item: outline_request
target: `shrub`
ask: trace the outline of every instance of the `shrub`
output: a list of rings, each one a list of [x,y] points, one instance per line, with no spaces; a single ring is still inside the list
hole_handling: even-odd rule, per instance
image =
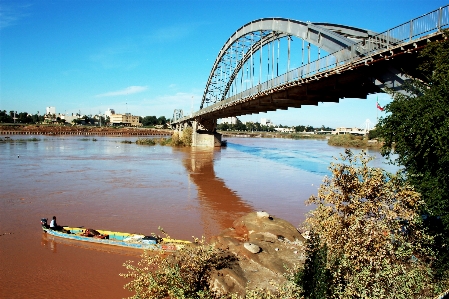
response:
[[[422,227],[422,223],[419,211],[423,204],[419,193],[415,192],[412,186],[408,185],[400,175],[392,175],[379,168],[368,167],[367,163],[372,159],[363,152],[355,157],[348,149],[341,158],[343,163],[332,163],[330,169],[332,173],[332,178],[325,177],[323,184],[319,188],[318,195],[309,197],[308,203],[316,205],[316,209],[310,212],[306,221],[306,228],[319,236],[318,249],[310,252],[319,253],[319,249],[326,251],[321,258],[325,258],[325,270],[315,271],[315,279],[320,278],[325,271],[330,272],[329,290],[334,298],[413,298],[431,296],[434,292],[434,288],[430,266],[434,259],[434,255],[429,246],[433,241]],[[309,256],[309,260],[313,261],[313,256]],[[324,267],[321,262],[318,267]]]
[[[357,147],[366,147],[367,145],[366,143],[361,136],[356,136],[349,134],[340,134],[338,135],[331,135],[328,141],[328,144],[334,146]]]
[[[149,138],[138,138],[138,140],[136,140],[136,144],[141,145],[155,145],[156,143],[157,142],[153,139]]]
[[[186,146],[191,146],[192,142],[192,137],[193,129],[191,127],[187,127],[183,130],[182,141],[183,145]]]
[[[171,139],[171,144],[175,146],[191,146],[192,142],[192,135],[193,129],[190,127],[186,127],[182,132],[182,137],[179,136],[179,132],[178,131],[174,131],[174,132]]]
[[[220,298],[210,290],[209,282],[212,271],[226,267],[234,258],[223,251],[206,244],[204,238],[201,240],[196,239],[193,245],[186,246],[174,254],[169,255],[165,252],[154,253],[145,251],[141,259],[136,265],[131,261],[127,261],[124,265],[129,272],[119,276],[133,279],[123,287],[136,293],[132,298],[153,298],[157,299],[170,298]]]

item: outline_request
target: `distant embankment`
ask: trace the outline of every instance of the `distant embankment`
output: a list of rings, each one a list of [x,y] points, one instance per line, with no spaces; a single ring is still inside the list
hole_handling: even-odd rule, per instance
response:
[[[100,127],[89,127],[55,126],[0,126],[0,135],[71,135],[88,136],[92,135],[99,136],[171,136],[173,131],[169,130],[143,128],[122,128]]]

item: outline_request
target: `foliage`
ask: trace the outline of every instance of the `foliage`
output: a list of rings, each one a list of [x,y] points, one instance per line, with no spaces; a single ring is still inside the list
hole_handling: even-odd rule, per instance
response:
[[[0,123],[13,123],[30,124],[35,123],[41,121],[43,121],[43,117],[44,116],[40,117],[36,114],[34,115],[29,114],[26,112],[22,112],[18,113],[14,111],[9,111],[11,112],[7,113],[6,110],[0,110]]]
[[[34,142],[41,141],[41,139],[35,138],[36,137],[25,139],[14,139],[7,137],[9,138],[4,137],[6,138],[0,138],[0,142],[6,142],[10,143],[21,142]]]
[[[275,286],[276,291],[272,291],[264,289],[259,289],[251,290],[249,289],[245,290],[244,297],[237,294],[228,294],[219,298],[224,299],[224,298],[237,299],[284,299],[305,298],[300,295],[301,291],[297,284],[293,280],[292,274],[287,274],[287,278],[288,278],[287,282],[280,286]]]
[[[439,265],[440,275],[447,274],[449,270],[449,183],[449,129],[449,38],[441,42],[430,43],[421,53],[419,70],[422,75],[421,79],[409,79],[404,87],[404,93],[389,91],[394,100],[384,108],[388,116],[380,119],[377,130],[385,143],[382,151],[383,155],[397,154],[396,163],[404,166],[408,176],[408,180],[422,196],[427,205],[423,212],[433,219],[428,222],[437,239],[436,246],[439,250]]]
[[[157,118],[156,116],[145,116],[144,118],[140,117],[140,122],[141,122],[143,126],[150,126],[161,125],[165,125],[168,121],[165,116],[161,116]]]
[[[432,240],[422,227],[418,212],[423,204],[419,194],[398,175],[392,175],[379,168],[372,168],[367,165],[371,158],[364,153],[354,156],[351,151],[347,150],[341,157],[341,163],[332,163],[330,169],[333,177],[325,177],[317,195],[309,198],[308,203],[317,205],[316,209],[310,212],[306,221],[306,228],[319,237],[318,247],[326,251],[317,259],[309,256],[309,269],[305,268],[306,273],[312,273],[316,279],[327,275],[326,271],[330,272],[329,290],[334,298],[414,298],[431,295],[434,291],[429,266],[433,260],[433,253],[428,248]],[[325,266],[318,259],[326,258],[325,269],[318,268]],[[315,281],[316,291],[322,291]],[[314,262],[317,269],[310,269]],[[321,253],[315,250],[311,252]],[[308,287],[303,285],[304,290]]]
[[[164,146],[167,145],[171,145],[172,143],[172,139],[170,138],[166,138],[160,137],[162,138],[157,139],[157,143],[160,145]]]
[[[156,141],[154,139],[150,138],[138,138],[138,140],[136,140],[136,144],[141,145],[155,145],[156,143]]]
[[[311,299],[318,299],[330,297],[331,275],[329,269],[326,268],[327,254],[327,245],[321,246],[319,236],[313,232],[308,236],[310,237],[307,241],[307,245],[306,254],[307,258],[304,265],[304,269],[300,270],[294,278],[294,282],[302,287],[301,294]]]
[[[12,123],[14,122],[13,117],[6,112],[6,110],[0,110],[0,123]]]
[[[149,126],[156,125],[158,124],[157,117],[155,116],[145,116],[144,118],[140,119],[140,123],[141,122],[143,126]]]
[[[181,137],[178,131],[174,131],[174,132],[171,139],[171,144],[174,146],[191,146],[192,142],[192,135],[193,129],[190,127],[186,127],[182,132]]]
[[[379,137],[379,133],[377,129],[375,128],[376,129],[371,129],[368,134],[368,139],[375,139]]]
[[[331,135],[328,141],[328,144],[334,146],[356,147],[366,147],[367,143],[362,139],[364,138],[360,136],[356,136],[349,134],[339,134],[337,135]]]
[[[180,135],[179,137],[179,132],[175,130],[172,135],[171,140],[173,142],[171,142],[173,146],[180,146],[181,144]]]
[[[183,131],[183,132],[181,140],[183,145],[186,146],[191,146],[192,142],[192,137],[193,129],[190,127],[186,127]]]
[[[130,298],[173,298],[230,299],[260,299],[299,298],[300,289],[294,281],[294,274],[293,270],[287,272],[286,276],[287,282],[280,286],[274,285],[276,291],[269,291],[264,289],[246,290],[244,295],[235,294],[219,294],[211,290],[211,274],[220,269],[231,266],[236,260],[235,256],[221,249],[217,249],[208,243],[203,239],[195,239],[193,245],[184,247],[177,252],[170,255],[164,252],[157,252],[157,253],[146,251],[141,257],[143,258],[136,264],[131,261],[127,261],[124,265],[129,273],[123,273],[119,275],[132,280],[123,286],[136,294]]]
[[[226,267],[230,262],[234,260],[233,256],[225,254],[222,250],[216,249],[210,245],[206,245],[204,239],[200,240],[196,239],[193,245],[184,247],[174,254],[168,255],[164,252],[152,253],[145,251],[141,259],[136,265],[131,261],[126,262],[124,265],[129,272],[119,276],[133,279],[124,286],[128,290],[136,293],[132,298],[205,298],[219,298],[209,289],[209,279],[212,271]]]
[[[171,144],[172,140],[169,138],[138,138],[138,141],[137,139],[136,144],[141,145],[157,145],[155,144],[162,145],[162,146]]]

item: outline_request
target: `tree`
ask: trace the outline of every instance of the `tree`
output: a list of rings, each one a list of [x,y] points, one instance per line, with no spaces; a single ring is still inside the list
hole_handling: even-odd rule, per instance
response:
[[[145,126],[149,126],[156,125],[158,121],[159,120],[155,117],[157,116],[145,116],[141,121],[142,125]]]
[[[430,220],[428,222],[435,235],[442,238],[437,238],[439,250],[439,261],[438,266],[440,275],[448,274],[449,268],[449,183],[449,128],[449,39],[439,42],[435,42],[427,45],[420,55],[420,65],[418,69],[422,75],[422,80],[409,79],[404,89],[406,93],[390,92],[394,100],[385,107],[386,117],[380,119],[376,130],[379,136],[383,138],[384,144],[382,151],[383,155],[388,156],[394,153],[398,155],[396,163],[405,167],[408,180],[422,196],[427,204],[422,213],[428,215]]]
[[[164,116],[160,116],[157,120],[157,124],[159,125],[163,125],[167,123],[166,117]]]
[[[7,110],[2,110],[4,111],[0,111],[0,123],[11,123],[13,122],[13,118],[5,111]]]
[[[308,203],[316,205],[316,209],[310,212],[306,220],[306,227],[315,238],[311,238],[314,256],[309,255],[305,267],[306,275],[315,275],[316,293],[330,292],[334,298],[413,298],[431,296],[436,290],[429,266],[433,259],[433,252],[428,248],[433,239],[422,229],[419,210],[423,204],[419,194],[400,176],[392,175],[379,168],[372,168],[367,165],[371,159],[363,152],[355,156],[347,149],[341,163],[332,163],[330,169],[333,177],[325,177],[317,195],[309,198]],[[311,286],[302,286],[305,290]],[[311,281],[310,276],[304,281]],[[316,282],[321,279],[321,284]]]
[[[17,122],[26,124],[33,123],[32,117],[26,112],[21,112],[16,115],[17,119]]]
[[[227,131],[229,128],[229,124],[227,123],[223,123],[219,125],[218,124],[217,129],[218,129],[222,131]]]

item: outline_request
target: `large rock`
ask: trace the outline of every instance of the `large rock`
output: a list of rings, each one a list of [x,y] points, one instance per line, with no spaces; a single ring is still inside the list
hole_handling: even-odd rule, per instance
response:
[[[252,289],[263,288],[274,290],[274,286],[282,284],[285,280],[286,269],[291,269],[304,262],[305,240],[293,225],[286,221],[272,216],[265,212],[252,212],[235,221],[232,228],[227,229],[210,241],[216,247],[228,251],[237,257],[237,261],[228,268],[217,271],[212,275],[211,285],[215,291],[223,293],[238,293],[243,295],[246,288]]]

